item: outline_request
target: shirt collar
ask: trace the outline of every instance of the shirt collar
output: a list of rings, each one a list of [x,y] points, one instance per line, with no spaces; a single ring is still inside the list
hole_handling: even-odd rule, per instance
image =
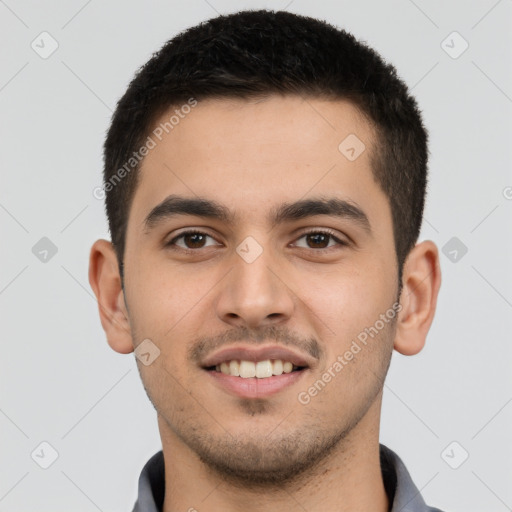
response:
[[[443,512],[438,509],[429,507],[425,503],[419,491],[413,482],[410,475],[403,462],[396,453],[380,443],[380,456],[381,468],[386,492],[392,505],[390,512]],[[148,460],[141,473],[138,485],[138,497],[132,512],[162,512],[165,490],[165,473],[163,451],[159,451]]]

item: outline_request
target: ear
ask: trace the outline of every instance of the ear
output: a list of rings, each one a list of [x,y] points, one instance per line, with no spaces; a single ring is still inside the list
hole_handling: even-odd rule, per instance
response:
[[[400,300],[402,307],[398,317],[394,349],[404,355],[414,355],[421,351],[425,343],[427,334],[434,318],[438,294],[441,283],[441,275],[438,249],[432,241],[428,240],[416,245],[409,254],[405,262],[402,281],[403,285]]]
[[[127,308],[124,299],[117,259],[114,248],[108,240],[97,240],[93,245],[90,252],[89,269],[89,282],[96,296],[99,308],[99,312],[102,326],[106,334],[110,347],[117,352],[124,354],[134,351]]]

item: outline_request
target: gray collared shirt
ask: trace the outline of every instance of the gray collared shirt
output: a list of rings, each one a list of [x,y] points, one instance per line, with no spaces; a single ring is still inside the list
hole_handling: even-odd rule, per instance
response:
[[[404,464],[397,454],[382,444],[380,444],[380,450],[381,468],[386,492],[392,505],[390,512],[443,512],[439,509],[427,506]],[[144,467],[139,478],[138,497],[132,512],[162,512],[165,490],[165,477],[163,452],[160,451],[151,457]]]

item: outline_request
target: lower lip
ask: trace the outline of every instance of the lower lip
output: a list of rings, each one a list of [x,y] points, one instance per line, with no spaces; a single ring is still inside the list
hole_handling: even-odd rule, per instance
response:
[[[224,390],[238,397],[245,398],[265,398],[273,395],[297,382],[302,377],[306,370],[300,370],[289,373],[283,373],[282,375],[265,378],[244,378],[228,375],[212,370],[207,370],[207,372],[214,380],[214,382]]]

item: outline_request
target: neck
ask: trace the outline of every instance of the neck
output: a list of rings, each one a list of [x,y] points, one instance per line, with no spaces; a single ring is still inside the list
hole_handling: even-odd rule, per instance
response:
[[[377,512],[389,512],[390,504],[385,489],[380,466],[379,443],[380,400],[376,400],[354,429],[332,449],[328,456],[295,480],[278,486],[262,488],[247,488],[220,475],[212,470],[172,433],[162,417],[158,416],[164,454],[166,488],[163,512],[193,511],[224,512],[278,512],[304,510],[315,512],[330,510],[345,512],[357,510]]]

